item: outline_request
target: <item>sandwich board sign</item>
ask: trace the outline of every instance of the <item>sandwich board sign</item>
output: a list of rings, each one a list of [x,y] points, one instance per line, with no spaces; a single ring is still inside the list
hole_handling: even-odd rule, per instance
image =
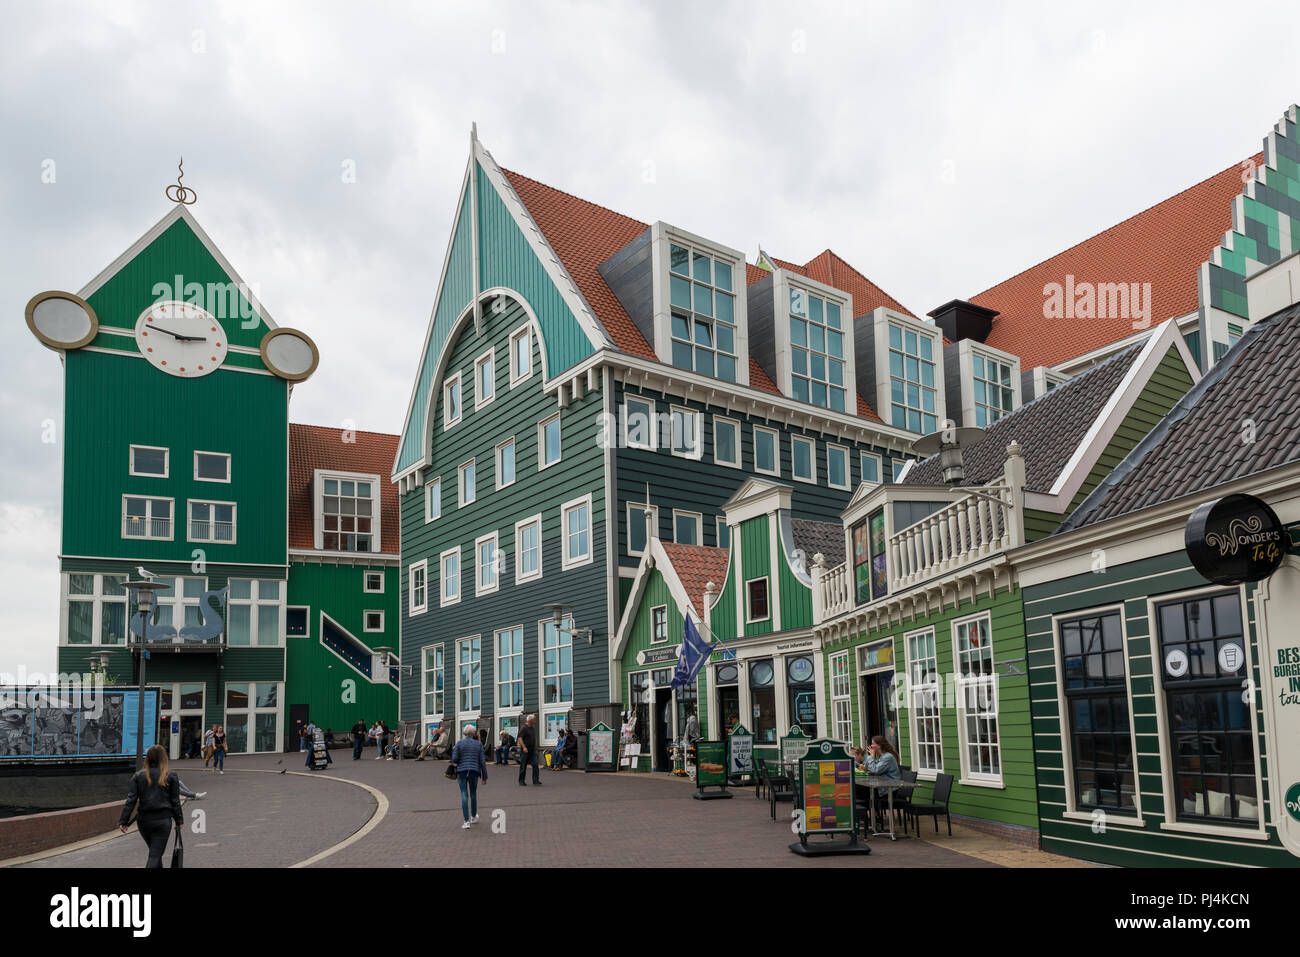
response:
[[[586,771],[616,771],[615,740],[615,731],[601,722],[587,731],[587,746]]]
[[[727,737],[727,773],[729,777],[736,778],[753,774],[753,735],[742,725],[738,724]]]

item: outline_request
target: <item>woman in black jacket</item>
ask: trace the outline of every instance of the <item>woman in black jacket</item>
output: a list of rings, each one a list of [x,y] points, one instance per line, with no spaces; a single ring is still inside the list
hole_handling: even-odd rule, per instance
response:
[[[161,868],[172,821],[179,832],[183,824],[180,799],[179,780],[174,772],[169,772],[167,752],[163,747],[154,744],[146,753],[145,767],[133,776],[119,823],[122,834],[127,832],[132,810],[139,803],[138,830],[149,848],[147,868]]]

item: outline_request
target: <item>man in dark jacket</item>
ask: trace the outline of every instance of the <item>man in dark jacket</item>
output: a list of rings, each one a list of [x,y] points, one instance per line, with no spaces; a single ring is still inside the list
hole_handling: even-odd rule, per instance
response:
[[[368,732],[368,727],[363,719],[359,719],[351,730],[353,741],[353,760],[360,760]]]
[[[526,786],[525,774],[527,767],[531,764],[532,770],[533,784],[541,786],[539,770],[539,756],[537,742],[536,719],[535,715],[529,715],[519,733],[518,742],[520,753],[520,770],[518,783],[522,786]]]
[[[495,759],[494,763],[498,765],[508,765],[509,752],[515,743],[515,738],[510,735],[508,731],[502,730],[500,740],[495,750]]]

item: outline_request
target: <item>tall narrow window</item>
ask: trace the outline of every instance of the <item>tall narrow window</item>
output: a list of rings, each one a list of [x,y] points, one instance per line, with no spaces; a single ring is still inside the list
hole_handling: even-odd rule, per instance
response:
[[[460,466],[458,473],[459,497],[459,506],[464,507],[476,501],[476,469],[475,460],[472,459]]]
[[[1243,683],[1251,672],[1238,591],[1226,591],[1158,604],[1156,610],[1160,649],[1159,659],[1173,766],[1175,813],[1180,821],[1258,826],[1260,807],[1256,786],[1256,751],[1251,726],[1252,698],[1243,699]]]
[[[942,684],[938,669],[934,630],[906,636],[905,642],[909,677],[909,696],[911,708],[912,756],[918,771],[937,773],[943,771],[943,760],[940,715],[940,691]]]
[[[979,427],[986,427],[1014,411],[1014,396],[1012,384],[1012,364],[976,354],[972,354],[975,415],[975,424]]]
[[[481,636],[473,636],[457,641],[457,696],[459,713],[476,712],[480,709],[481,665]]]
[[[739,422],[714,415],[712,420],[714,437],[714,460],[716,464],[737,468],[741,467]]]
[[[627,505],[627,525],[628,555],[638,556],[644,553],[648,543],[647,508],[651,513],[650,523],[657,525],[658,517],[657,507],[630,501]]]
[[[542,575],[541,534],[541,516],[537,515],[516,524],[516,582],[519,583],[537,578]]]
[[[831,672],[832,732],[835,738],[840,741],[849,742],[853,740],[852,721],[852,676],[850,664],[850,653],[846,651],[832,656],[829,660]]]
[[[442,505],[441,500],[442,494],[440,477],[436,477],[427,483],[425,488],[426,522],[432,522],[441,517]]]
[[[497,654],[496,666],[497,704],[498,709],[522,708],[524,702],[523,695],[523,627],[516,627],[496,632]]]
[[[880,598],[888,593],[888,574],[885,514],[882,508],[852,527],[852,533],[855,603],[862,604]]]
[[[816,483],[816,444],[814,440],[792,435],[792,474],[795,479],[803,482]]]
[[[890,393],[890,423],[896,427],[925,434],[937,431],[937,415],[936,369],[933,337],[890,322],[888,328]]]
[[[513,484],[516,480],[516,471],[515,442],[512,438],[496,446],[496,488],[501,489]]]
[[[671,451],[673,455],[698,460],[702,455],[701,431],[702,413],[685,408],[673,407],[671,414]]]
[[[498,556],[498,534],[494,532],[476,540],[476,566],[477,570],[476,585],[476,594],[488,594],[498,590],[499,579]]]
[[[849,476],[848,451],[845,447],[827,444],[827,484],[831,487],[847,491],[850,485]]]
[[[667,605],[652,607],[652,626],[651,643],[664,643],[668,641],[667,611]]]
[[[652,450],[656,447],[656,428],[655,407],[652,401],[628,397],[624,405],[624,445],[629,448]]]
[[[562,629],[557,629],[553,621],[547,620],[542,623],[542,655],[543,705],[552,705],[573,702],[573,665],[572,642],[573,619],[567,616],[562,622]]]
[[[562,565],[565,569],[592,562],[591,525],[591,501],[589,497],[565,504],[562,508],[562,522],[564,534]]]
[[[475,408],[478,409],[492,401],[495,396],[495,368],[493,351],[489,351],[476,360],[475,367]]]
[[[770,616],[769,601],[769,579],[765,577],[749,580],[746,584],[746,620],[748,624],[768,620]]]
[[[525,325],[512,334],[510,342],[511,356],[511,374],[510,381],[512,387],[531,376],[533,368],[531,334],[529,327]]]
[[[753,433],[755,464],[755,471],[761,474],[773,475],[779,477],[781,473],[778,455],[779,447],[779,434],[775,430],[754,426]]]
[[[879,483],[881,479],[881,458],[877,453],[862,452],[860,456],[860,463],[861,481],[868,483]]]
[[[561,460],[562,451],[561,440],[561,425],[560,414],[557,413],[539,424],[538,429],[538,467],[540,471],[555,464]]]
[[[793,398],[839,412],[846,411],[846,397],[845,351],[840,305],[792,286],[790,291],[791,388]]]
[[[1101,808],[1128,814],[1136,813],[1136,785],[1126,681],[1125,657],[1119,611],[1060,621],[1062,686],[1068,712],[1069,752],[1073,777],[1075,808],[1083,810]]]
[[[671,320],[672,365],[729,381],[736,381],[737,348],[732,267],[729,263],[678,244],[670,244],[670,265],[669,288]]]
[[[421,561],[410,565],[408,575],[408,615],[414,615],[424,613],[427,609],[427,561]]]
[[[425,718],[442,718],[444,711],[444,675],[443,644],[425,647],[423,654],[423,678],[422,685],[423,711]]]
[[[955,623],[953,627],[954,649],[958,672],[957,679],[958,726],[962,745],[962,766],[966,777],[979,780],[1001,780],[1001,763],[997,700],[997,680],[993,670],[994,659],[991,636],[990,617],[984,617]]]
[[[460,421],[462,414],[461,376],[459,372],[444,383],[444,428],[449,428]]]
[[[451,549],[442,553],[440,557],[441,596],[440,604],[444,606],[457,603],[460,599],[460,549]]]

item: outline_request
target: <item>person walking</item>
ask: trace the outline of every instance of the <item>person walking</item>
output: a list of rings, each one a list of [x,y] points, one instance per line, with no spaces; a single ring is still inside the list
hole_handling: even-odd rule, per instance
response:
[[[204,732],[203,739],[203,744],[204,766],[208,767],[214,752],[212,741],[217,726],[214,723],[209,729]]]
[[[462,829],[468,829],[478,821],[477,806],[477,786],[480,779],[486,784],[487,778],[486,764],[483,746],[478,737],[475,725],[467,723],[463,729],[463,736],[453,749],[451,759],[456,768],[456,775],[460,791],[463,820]]]
[[[214,770],[223,775],[224,775],[224,757],[226,753],[227,742],[224,725],[218,725],[214,727],[213,742],[213,746]]]
[[[166,749],[159,745],[152,745],[146,753],[145,766],[132,777],[129,792],[124,804],[119,823],[122,834],[127,833],[133,809],[139,806],[137,820],[138,830],[149,849],[146,868],[160,868],[173,821],[178,834],[183,824],[178,777],[169,770]]]
[[[533,784],[538,786],[542,784],[539,772],[539,758],[535,715],[530,714],[521,729],[517,740],[520,751],[520,768],[518,782],[520,786],[527,786],[525,778],[527,768],[531,763]]]
[[[363,718],[360,718],[351,730],[353,741],[353,760],[360,760],[368,731]]]

